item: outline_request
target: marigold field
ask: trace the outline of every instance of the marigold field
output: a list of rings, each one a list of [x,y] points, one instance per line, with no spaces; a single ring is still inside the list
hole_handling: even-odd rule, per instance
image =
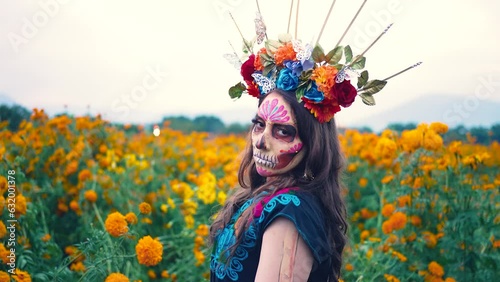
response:
[[[237,182],[238,157],[246,142],[243,136],[200,133],[187,134],[169,129],[168,124],[161,125],[161,134],[157,137],[139,126],[112,125],[98,117],[71,117],[63,115],[49,119],[42,110],[34,109],[30,121],[23,122],[17,132],[8,131],[5,122],[0,125],[0,261],[0,281],[175,281],[186,282],[208,281],[210,249],[206,242],[210,220]],[[399,133],[386,130],[379,134],[345,130],[340,136],[343,149],[348,161],[344,181],[349,214],[349,244],[345,251],[342,281],[493,281],[500,276],[500,144],[478,145],[473,140],[443,144],[442,135],[448,130],[445,124],[432,123]]]

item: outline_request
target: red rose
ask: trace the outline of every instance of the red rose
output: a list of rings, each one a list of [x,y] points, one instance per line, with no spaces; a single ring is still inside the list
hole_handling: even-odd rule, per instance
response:
[[[330,94],[337,100],[339,105],[345,108],[349,107],[354,101],[357,95],[357,91],[348,80],[344,80],[343,82],[334,84],[334,85],[331,90]]]
[[[242,64],[240,73],[245,81],[252,81],[254,80],[252,76],[251,76],[255,71],[254,63],[255,59],[255,55],[253,54],[251,54],[247,60]]]

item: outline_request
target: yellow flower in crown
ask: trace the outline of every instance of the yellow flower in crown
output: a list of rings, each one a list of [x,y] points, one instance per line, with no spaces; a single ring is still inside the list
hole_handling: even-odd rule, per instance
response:
[[[255,20],[256,34],[254,40],[245,40],[238,27],[244,43],[243,45],[244,59],[239,56],[233,48],[233,53],[223,55],[240,71],[242,81],[229,88],[229,94],[231,98],[238,99],[245,93],[258,98],[276,89],[295,92],[298,102],[303,104],[321,123],[330,121],[338,111],[351,106],[358,95],[366,105],[376,105],[373,95],[383,89],[389,79],[419,65],[419,63],[382,80],[376,79],[369,80],[368,70],[364,70],[366,59],[363,55],[386,33],[390,26],[379,35],[361,54],[354,56],[351,47],[347,45],[339,45],[364,5],[361,6],[335,47],[326,53],[319,43],[323,30],[332,10],[335,1],[333,1],[317,41],[313,44],[303,42],[290,34],[281,34],[277,40],[268,39],[264,22],[259,9]],[[254,45],[264,44],[264,48],[260,46],[255,54]],[[297,17],[299,8],[297,3]]]

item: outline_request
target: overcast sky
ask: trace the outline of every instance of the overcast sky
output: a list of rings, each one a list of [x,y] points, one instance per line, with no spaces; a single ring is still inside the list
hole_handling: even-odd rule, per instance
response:
[[[244,36],[250,40],[254,35],[255,1],[247,0],[126,1],[122,0],[59,0],[15,1],[1,0],[0,17],[0,93],[29,108],[45,108],[52,114],[63,111],[65,106],[73,113],[100,113],[111,121],[140,123],[158,120],[167,115],[182,114],[189,116],[204,114],[217,114],[226,122],[238,121],[248,122],[255,111],[256,99],[248,96],[234,102],[228,96],[227,89],[241,80],[239,71],[223,58],[223,54],[232,52],[230,41],[241,56],[241,38],[228,12],[232,13]],[[500,0],[459,1],[445,0],[369,0],[342,43],[351,45],[355,54],[363,51],[390,22],[395,24],[366,55],[368,69],[372,78],[384,78],[419,61],[424,61],[422,65],[391,80],[383,91],[376,95],[377,105],[370,108],[358,100],[351,108],[345,109],[336,116],[341,124],[362,120],[366,116],[391,109],[420,96],[442,94],[462,96],[465,104],[473,98],[481,102],[491,100],[500,102],[500,16]],[[304,0],[300,3],[297,37],[306,42],[315,42],[331,3],[325,0]],[[333,48],[363,0],[337,0],[319,43],[327,50]],[[259,5],[271,39],[286,32],[291,0],[260,0]],[[295,23],[291,22],[290,33],[295,33]]]

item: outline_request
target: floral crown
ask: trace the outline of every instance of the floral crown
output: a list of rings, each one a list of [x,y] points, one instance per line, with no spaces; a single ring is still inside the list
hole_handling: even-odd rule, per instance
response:
[[[238,68],[244,80],[229,88],[229,96],[234,99],[240,98],[243,93],[259,98],[277,88],[282,90],[295,92],[297,100],[303,104],[314,116],[321,123],[330,121],[341,108],[348,108],[355,100],[356,96],[360,96],[363,102],[368,105],[376,105],[373,95],[383,89],[389,79],[421,64],[420,62],[382,80],[375,79],[369,80],[368,70],[364,70],[366,59],[364,55],[388,30],[392,25],[387,28],[359,55],[353,56],[352,47],[339,45],[359,13],[363,5],[359,9],[337,44],[331,51],[326,52],[318,43],[333,6],[333,1],[322,29],[314,47],[309,43],[304,43],[288,34],[280,35],[277,40],[267,39],[266,27],[259,11],[255,20],[256,34],[255,38],[249,41],[245,40],[232,15],[230,14],[243,40],[243,51],[248,58],[243,63],[234,49],[232,54],[225,54],[224,57]],[[255,55],[253,49],[255,43],[264,44]],[[357,78],[356,88],[351,82],[353,77]]]

